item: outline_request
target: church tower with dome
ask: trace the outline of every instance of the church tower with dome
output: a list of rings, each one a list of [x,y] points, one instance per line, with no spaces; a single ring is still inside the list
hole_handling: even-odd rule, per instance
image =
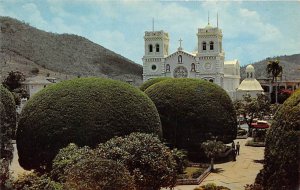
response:
[[[238,88],[240,80],[240,65],[238,61],[239,60],[225,61],[225,53],[223,49],[223,37],[222,30],[218,27],[211,26],[209,22],[205,28],[199,28],[196,35],[198,48],[197,52],[190,53],[184,50],[181,43],[182,40],[180,38],[180,45],[176,52],[169,54],[169,36],[167,32],[163,31],[146,31],[144,36],[145,46],[145,52],[143,58],[143,80],[144,82],[150,79],[158,77],[190,78],[197,78],[206,80],[215,83],[224,89],[233,100],[236,96],[236,89]]]
[[[264,91],[259,82],[256,80],[255,75],[255,70],[253,66],[252,65],[248,65],[246,68],[246,78],[242,81],[237,90],[237,95],[236,99],[241,100],[245,94],[249,94],[252,98],[256,98],[257,96],[257,94],[262,94]]]

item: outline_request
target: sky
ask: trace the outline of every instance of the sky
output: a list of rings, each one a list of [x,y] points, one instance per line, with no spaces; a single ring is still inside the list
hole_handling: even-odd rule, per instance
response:
[[[146,0],[142,1],[132,0],[54,0],[0,0],[0,16],[9,16],[28,23],[36,28],[55,33],[66,33],[80,35],[117,53],[141,65],[144,52],[144,40],[143,38],[145,31],[152,31],[152,19],[154,19],[154,30],[163,30],[169,33],[170,41],[170,53],[175,52],[179,46],[179,39],[182,38],[182,46],[185,51],[191,52],[196,50],[197,46],[197,29],[205,27],[208,22],[208,12],[211,25],[216,26],[217,22],[217,12],[219,16],[218,23],[223,32],[223,46],[225,53],[225,60],[239,59],[241,65],[245,65],[270,57],[281,55],[288,55],[300,53],[300,1],[178,1],[156,1]]]

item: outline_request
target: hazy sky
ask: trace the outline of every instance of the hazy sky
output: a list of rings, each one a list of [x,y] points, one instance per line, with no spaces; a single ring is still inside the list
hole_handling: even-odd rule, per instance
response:
[[[94,42],[118,53],[140,64],[141,64],[144,51],[144,32],[148,30],[152,30],[152,17],[155,21],[155,30],[163,30],[169,33],[170,39],[170,53],[174,53],[179,45],[178,39],[183,38],[183,49],[190,52],[195,50],[197,46],[197,28],[206,26],[208,11],[210,15],[210,23],[215,26],[217,11],[219,14],[219,26],[223,31],[223,47],[225,51],[225,60],[236,59],[240,60],[241,65],[248,64],[268,57],[272,57],[278,55],[286,55],[300,53],[300,1],[220,1],[135,1],[131,0],[119,1],[89,0],[0,0],[0,16],[9,16],[24,21],[37,28],[56,33],[70,33],[83,36]]]

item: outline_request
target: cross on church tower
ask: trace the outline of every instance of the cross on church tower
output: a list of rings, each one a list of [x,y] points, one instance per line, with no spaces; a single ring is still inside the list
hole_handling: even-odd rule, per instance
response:
[[[182,50],[182,41],[184,41],[180,38],[179,40],[180,44],[179,48],[178,49],[178,50]]]

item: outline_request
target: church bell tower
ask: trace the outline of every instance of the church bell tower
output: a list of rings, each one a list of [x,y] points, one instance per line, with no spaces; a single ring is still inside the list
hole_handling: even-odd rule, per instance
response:
[[[223,87],[224,71],[224,62],[225,54],[222,48],[222,40],[223,36],[222,31],[218,26],[216,27],[211,26],[209,22],[209,16],[208,18],[208,24],[206,27],[198,29],[197,38],[198,36],[198,49],[197,56],[199,61],[200,71],[198,77],[215,83],[222,87]]]
[[[152,30],[154,31],[146,31],[144,37],[145,44],[144,48],[145,50],[143,58],[142,57],[143,63],[143,81],[146,81],[152,78],[160,77],[165,76],[165,73],[164,58],[168,56],[169,52],[169,37],[168,33],[165,32],[161,30],[162,31],[156,31]]]

